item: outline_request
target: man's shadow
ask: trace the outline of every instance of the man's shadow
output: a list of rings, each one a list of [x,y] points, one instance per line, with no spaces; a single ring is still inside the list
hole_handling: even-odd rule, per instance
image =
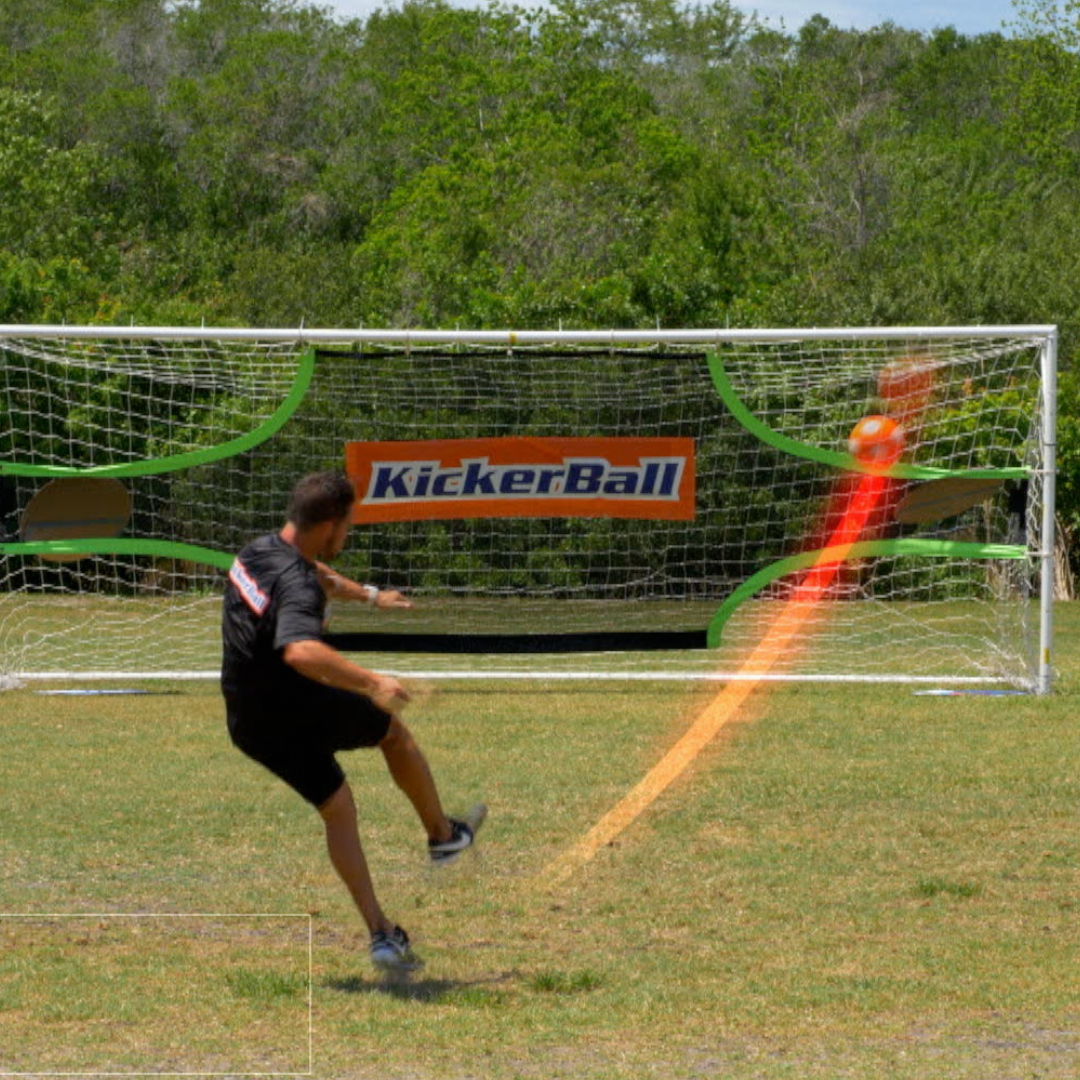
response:
[[[449,995],[472,988],[500,986],[515,978],[515,973],[507,972],[502,974],[471,980],[455,980],[424,977],[414,973],[390,974],[371,977],[354,976],[327,979],[322,983],[325,988],[347,994],[382,994],[402,1000],[425,1003],[439,1003],[445,1000]]]

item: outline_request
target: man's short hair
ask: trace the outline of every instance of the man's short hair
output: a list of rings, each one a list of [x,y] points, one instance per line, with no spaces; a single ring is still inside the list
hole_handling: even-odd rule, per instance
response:
[[[355,492],[351,482],[342,472],[328,471],[305,476],[296,484],[290,496],[287,509],[287,518],[299,529],[304,530],[327,521],[337,522],[347,517],[355,500]]]

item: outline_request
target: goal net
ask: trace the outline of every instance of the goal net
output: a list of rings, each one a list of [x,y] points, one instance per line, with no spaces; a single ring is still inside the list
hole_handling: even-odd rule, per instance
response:
[[[219,661],[219,599],[232,555],[252,537],[278,528],[295,479],[317,469],[346,468],[358,491],[355,525],[339,566],[348,576],[406,590],[417,603],[412,611],[335,610],[332,641],[391,671],[730,678],[810,573],[830,568],[812,620],[772,669],[777,678],[1003,681],[1028,688],[1048,686],[1052,558],[1054,329],[1032,328],[617,332],[369,332],[0,327],[0,678],[213,673]],[[875,487],[856,531],[839,546],[847,509],[870,477]]]

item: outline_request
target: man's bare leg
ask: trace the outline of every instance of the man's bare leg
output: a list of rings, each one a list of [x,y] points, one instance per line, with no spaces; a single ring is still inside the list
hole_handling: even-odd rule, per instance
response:
[[[396,715],[391,722],[387,734],[379,745],[395,783],[407,796],[417,812],[430,840],[439,843],[449,840],[452,834],[452,827],[443,810],[434,780],[426,759],[405,724]]]
[[[370,933],[382,930],[390,933],[395,926],[385,915],[376,899],[373,884],[360,841],[355,803],[348,783],[344,781],[335,794],[318,808],[325,825],[327,844],[332,864],[349,891]]]

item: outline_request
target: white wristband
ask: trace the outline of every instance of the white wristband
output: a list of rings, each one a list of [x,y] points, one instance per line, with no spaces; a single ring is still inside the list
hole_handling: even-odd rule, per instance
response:
[[[380,591],[375,585],[364,585],[363,588],[365,589],[367,594],[366,599],[367,604],[371,606],[375,606],[379,597]]]

